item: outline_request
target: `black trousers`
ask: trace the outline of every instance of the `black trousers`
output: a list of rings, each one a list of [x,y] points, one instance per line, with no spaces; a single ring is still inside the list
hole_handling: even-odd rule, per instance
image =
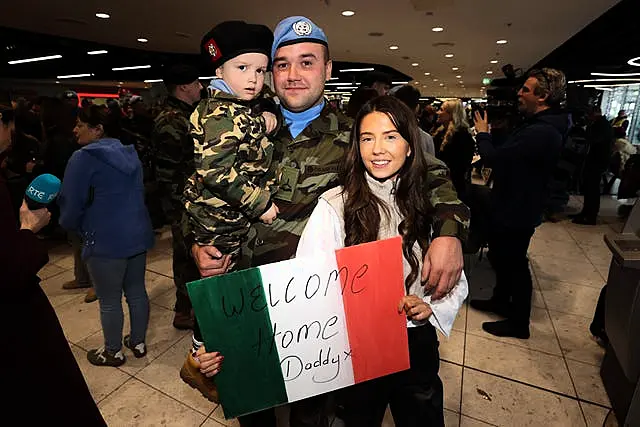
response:
[[[408,328],[410,363],[411,368],[409,370],[361,383],[343,390],[341,398],[344,408],[342,417],[346,427],[381,427],[387,405],[389,405],[396,427],[444,427],[443,398],[443,385],[438,375],[439,367],[438,339],[433,325],[427,324],[420,327]]]
[[[289,424],[290,427],[329,427],[329,423],[327,405],[328,395],[325,394],[294,402],[289,405],[290,409]],[[241,427],[276,427],[276,420],[274,408],[244,416],[238,418]]]
[[[492,297],[499,303],[509,308],[509,319],[525,326],[529,326],[531,306],[532,288],[533,288],[531,275],[529,269],[527,253],[531,238],[536,228],[507,228],[494,226],[489,237],[489,244],[491,263],[496,273],[496,284]]]
[[[175,311],[181,313],[190,313],[192,306],[185,283],[197,280],[201,278],[195,262],[190,253],[190,248],[186,248],[184,237],[181,228],[179,224],[173,224],[171,228],[172,234],[172,241],[173,253],[172,258],[174,277],[174,283],[176,287],[176,298]]]
[[[582,186],[584,198],[583,208],[581,214],[586,218],[592,220],[596,220],[600,207],[600,198],[601,194],[600,187],[601,178],[603,173],[602,169],[587,164],[583,172],[583,181]]]

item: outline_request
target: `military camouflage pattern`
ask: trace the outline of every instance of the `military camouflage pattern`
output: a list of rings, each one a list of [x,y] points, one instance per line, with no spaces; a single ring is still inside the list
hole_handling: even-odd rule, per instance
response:
[[[252,116],[250,106],[231,95],[215,90],[209,99],[202,101],[191,116],[191,135],[194,140],[194,155],[195,173],[189,178],[184,192],[186,208],[196,243],[203,245],[214,245],[224,253],[232,254],[235,261],[239,255],[241,242],[245,239],[252,222],[257,220],[266,210],[276,185],[276,173],[272,165],[273,145],[266,135],[266,124],[261,116]]]
[[[173,224],[178,223],[184,208],[183,194],[185,182],[194,171],[194,148],[193,140],[189,133],[190,127],[189,118],[194,110],[193,106],[174,97],[168,97],[160,112],[156,117],[152,134],[153,145],[156,151],[155,174],[159,189],[163,210],[167,219]]]
[[[243,262],[256,266],[288,259],[294,256],[299,239],[310,215],[317,203],[318,197],[327,190],[337,186],[339,169],[350,145],[349,135],[352,123],[349,119],[326,102],[320,116],[315,120],[300,134],[294,140],[287,127],[283,127],[272,139],[274,143],[274,162],[282,175],[279,189],[274,198],[274,203],[278,206],[280,213],[272,225],[257,223],[253,224],[246,239],[243,243]]]
[[[287,128],[281,129],[274,138],[274,162],[282,173],[279,191],[273,198],[281,213],[271,226],[256,222],[249,230],[248,238],[243,244],[242,264],[258,266],[291,258],[295,255],[299,239],[320,195],[326,191],[338,185],[338,171],[349,147],[351,124],[351,120],[336,110],[327,102],[319,117],[315,120],[297,137],[293,140]],[[429,191],[425,196],[429,198],[436,211],[433,222],[434,236],[455,236],[465,241],[469,225],[469,210],[458,198],[450,178],[448,169],[442,162],[431,156],[429,164]],[[287,195],[289,189],[293,192],[290,201],[282,200],[283,194]],[[287,175],[298,178],[296,182],[289,182]],[[293,170],[297,172],[287,174],[286,170]]]
[[[470,212],[467,206],[462,202],[459,199],[452,181],[451,180],[449,170],[443,162],[427,153],[429,178],[428,181],[428,197],[432,206],[436,209],[433,220],[433,238],[443,236],[451,236],[458,237],[463,243],[467,240],[470,222]]]

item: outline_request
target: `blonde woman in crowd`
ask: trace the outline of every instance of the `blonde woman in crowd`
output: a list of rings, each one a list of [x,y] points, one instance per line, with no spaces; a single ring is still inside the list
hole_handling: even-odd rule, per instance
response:
[[[443,103],[438,113],[438,122],[439,126],[434,135],[434,140],[436,152],[436,156],[444,162],[450,170],[453,183],[460,199],[464,201],[466,198],[467,186],[470,181],[470,175],[471,165],[475,149],[475,143],[471,134],[470,129],[463,106],[460,100],[456,99],[452,99]]]

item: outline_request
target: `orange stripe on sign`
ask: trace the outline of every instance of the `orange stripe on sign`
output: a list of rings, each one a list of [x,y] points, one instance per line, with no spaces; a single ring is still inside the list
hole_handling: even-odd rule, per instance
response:
[[[402,247],[401,237],[368,243],[338,250],[336,256],[341,279],[343,300],[352,359],[355,384],[410,368],[406,319],[404,313],[397,313],[397,307],[404,294]]]

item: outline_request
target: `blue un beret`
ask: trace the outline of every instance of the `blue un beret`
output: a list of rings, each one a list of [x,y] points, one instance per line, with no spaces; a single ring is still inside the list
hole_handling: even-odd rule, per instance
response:
[[[276,50],[283,46],[306,42],[318,43],[328,47],[328,40],[323,30],[306,17],[300,16],[293,16],[283,19],[276,27],[274,33],[274,40],[271,52],[271,58],[274,59]]]

